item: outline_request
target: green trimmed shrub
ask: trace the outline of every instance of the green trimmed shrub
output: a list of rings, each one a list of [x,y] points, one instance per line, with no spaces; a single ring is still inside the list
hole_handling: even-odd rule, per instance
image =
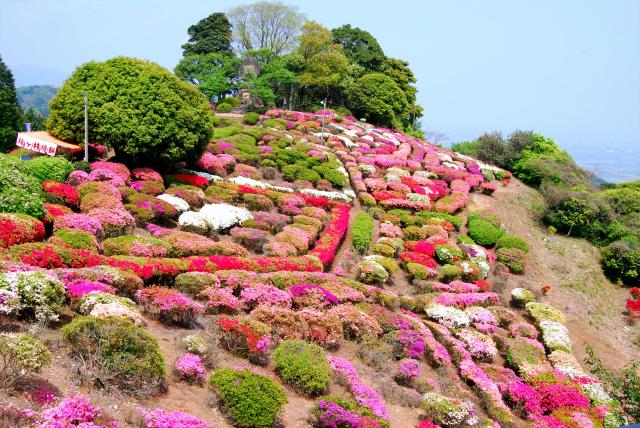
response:
[[[216,127],[213,131],[212,140],[217,140],[227,138],[243,131],[240,125],[234,122],[234,124],[229,126],[221,127]]]
[[[52,356],[47,347],[42,343],[29,334],[25,333],[15,335],[3,333],[0,336],[0,388],[8,388],[12,387],[23,377],[39,372],[41,368],[51,363]]]
[[[394,257],[395,253],[395,252],[394,248],[389,245],[381,243],[378,243],[373,246],[372,252],[377,255],[380,255],[384,257],[390,257],[388,258]]]
[[[426,280],[430,278],[429,270],[426,266],[416,263],[410,263],[412,262],[406,264],[406,268],[409,273],[412,277],[413,280]]]
[[[184,292],[195,296],[199,294],[207,287],[219,285],[219,280],[214,274],[202,272],[188,272],[177,275],[175,279],[175,288]]]
[[[136,326],[130,321],[122,318],[98,318],[90,316],[81,316],[75,318],[61,329],[62,340],[70,347],[72,358],[82,364],[82,373],[89,373],[94,381],[105,387],[111,387],[124,392],[140,395],[148,395],[164,389],[165,363],[156,339],[143,329]]]
[[[520,274],[524,273],[527,261],[527,257],[525,252],[517,248],[501,248],[496,251],[496,256],[497,260],[507,266],[511,272],[516,274]]]
[[[369,248],[374,224],[373,219],[369,214],[362,212],[356,215],[352,228],[352,247],[361,254],[365,254]]]
[[[274,356],[277,370],[280,377],[285,381],[304,393],[311,396],[316,396],[323,393],[327,390],[332,371],[325,352],[323,348],[316,344],[306,342],[302,340],[284,340],[277,348],[274,352]]]
[[[268,377],[247,370],[217,369],[210,375],[208,382],[209,388],[215,392],[219,398],[222,406],[233,421],[235,426],[246,428],[270,428],[276,422],[279,411],[288,401],[283,387]]]
[[[41,156],[43,157],[37,157],[26,162],[29,169],[29,175],[30,175],[38,179],[41,183],[47,180],[53,180],[61,182],[65,182],[68,176],[74,169],[73,164],[65,158],[59,157]]]
[[[97,242],[95,236],[82,230],[74,228],[62,228],[57,230],[56,230],[48,241],[49,244],[60,246],[64,246],[76,249],[83,249],[97,252]]]
[[[256,125],[260,119],[260,115],[257,113],[253,112],[249,112],[244,115],[243,120],[244,123],[250,125]]]
[[[468,224],[468,234],[476,243],[485,246],[493,246],[501,236],[505,233],[504,229],[496,226],[492,223],[488,221],[477,219],[473,219]]]
[[[433,218],[438,218],[443,219],[453,224],[458,231],[462,225],[462,220],[459,216],[452,215],[445,213],[429,211],[421,211],[416,213],[416,216],[426,219]]]
[[[526,253],[530,252],[529,251],[529,246],[527,242],[523,239],[518,236],[506,233],[501,237],[500,237],[496,243],[498,249],[503,248],[516,248]]]
[[[552,321],[562,323],[566,323],[566,318],[563,312],[551,305],[543,303],[534,302],[530,302],[525,305],[525,309],[528,315],[535,320],[538,324],[543,321]]]
[[[218,104],[216,108],[216,111],[222,113],[229,113],[232,111],[233,107],[231,104],[225,103],[220,103],[222,104]]]

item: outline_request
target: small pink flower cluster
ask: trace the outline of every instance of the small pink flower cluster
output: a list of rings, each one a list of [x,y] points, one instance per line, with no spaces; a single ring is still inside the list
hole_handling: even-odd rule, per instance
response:
[[[157,408],[153,410],[139,408],[138,413],[144,418],[144,428],[212,428],[214,427],[204,420],[182,412],[170,412],[161,408]]]
[[[399,373],[403,376],[410,379],[417,378],[421,376],[422,372],[419,365],[419,361],[412,359],[405,359],[401,361],[401,362],[398,368]]]
[[[109,421],[104,425],[95,424],[102,415],[102,409],[97,406],[93,406],[87,398],[81,396],[67,398],[55,407],[49,408],[42,412],[40,423],[36,425],[36,428],[61,428],[65,427],[78,426],[90,428],[117,428],[118,424],[113,421]]]
[[[346,358],[330,356],[328,358],[331,365],[335,372],[342,376],[345,380],[349,389],[354,396],[355,400],[361,405],[369,409],[376,416],[385,420],[389,421],[389,412],[380,395],[373,389],[363,383],[358,375],[356,370],[353,366]]]
[[[217,312],[234,312],[238,310],[240,306],[240,302],[238,298],[233,295],[233,290],[229,287],[224,287],[220,288],[216,287],[207,287],[199,294],[207,299],[205,304],[208,309]]]
[[[485,305],[486,306],[500,305],[500,300],[498,295],[493,292],[486,293],[463,293],[459,294],[455,293],[440,293],[432,302],[448,306],[455,306],[461,308],[465,308],[471,306]]]
[[[176,360],[175,367],[176,372],[181,379],[193,382],[201,382],[205,380],[205,369],[201,356],[189,353],[185,353]]]
[[[136,299],[141,303],[150,314],[166,322],[172,322],[183,325],[189,325],[193,323],[196,317],[204,308],[202,304],[193,301],[183,294],[169,288],[163,287],[152,287],[138,290],[135,295]]]
[[[72,301],[78,300],[86,294],[94,291],[98,291],[110,294],[116,294],[116,289],[113,287],[104,283],[97,281],[90,281],[82,279],[79,279],[66,284],[65,285],[67,294]]]
[[[158,181],[163,182],[162,176],[156,171],[150,168],[135,168],[132,172],[133,177],[139,180],[148,181]]]
[[[242,304],[250,307],[254,307],[258,305],[263,305],[278,306],[287,308],[291,307],[291,298],[290,294],[275,287],[274,286],[262,283],[256,283],[242,290],[240,294],[240,300]]]
[[[91,215],[81,214],[69,214],[61,216],[55,218],[53,227],[54,231],[63,228],[75,228],[90,233],[95,236],[100,236],[103,232],[103,227],[100,221],[96,219]]]

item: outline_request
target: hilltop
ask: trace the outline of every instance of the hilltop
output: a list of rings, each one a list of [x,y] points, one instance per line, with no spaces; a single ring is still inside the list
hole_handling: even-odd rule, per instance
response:
[[[18,425],[51,417],[36,408],[59,396],[68,412],[79,410],[78,394],[102,409],[102,417],[86,419],[104,426],[111,417],[122,426],[155,426],[153,420],[182,421],[187,426],[271,426],[276,419],[285,426],[487,426],[559,426],[579,426],[586,417],[595,426],[618,426],[626,416],[599,380],[581,362],[588,342],[611,370],[638,358],[637,339],[618,310],[624,298],[619,288],[605,280],[597,264],[597,253],[585,242],[551,234],[537,225],[532,214],[541,198],[506,171],[391,129],[378,127],[327,110],[313,113],[271,110],[262,115],[251,113],[242,117],[220,114],[212,117],[213,136],[198,160],[156,170],[100,159],[86,166],[51,157],[22,162],[7,154],[0,159],[25,181],[42,187],[44,213],[2,214],[2,323],[49,350],[12,382],[14,390],[27,392],[7,397],[17,407],[3,407],[5,423]],[[37,300],[15,284],[29,284],[44,291]],[[34,316],[47,326],[32,328]],[[118,336],[132,346],[121,347]]]

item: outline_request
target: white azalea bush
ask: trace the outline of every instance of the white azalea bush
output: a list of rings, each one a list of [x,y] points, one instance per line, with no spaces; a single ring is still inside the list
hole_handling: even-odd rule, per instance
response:
[[[66,298],[64,284],[55,276],[48,273],[36,271],[25,271],[21,272],[8,272],[0,273],[0,313],[9,314],[28,318],[33,317],[37,320],[44,323],[57,320],[59,310]]]
[[[247,220],[253,219],[252,214],[247,209],[227,204],[205,204],[200,211],[200,212],[204,217],[212,230],[218,230],[227,229],[231,227],[242,223]]]
[[[444,427],[465,426],[475,426],[478,422],[477,413],[472,402],[459,400],[454,398],[444,396],[434,392],[428,392],[424,394],[421,406],[424,411],[426,416],[433,422]]]
[[[511,296],[513,304],[518,307],[523,307],[530,302],[534,302],[536,298],[533,292],[524,288],[517,287],[519,288],[514,288],[511,292]]]
[[[172,205],[179,213],[189,211],[190,207],[188,203],[183,199],[179,197],[173,195],[167,194],[162,194],[156,197]]]
[[[455,328],[468,327],[471,323],[469,316],[462,310],[452,307],[434,303],[430,303],[425,309],[426,316],[449,328]]]
[[[571,352],[571,348],[572,344],[566,327],[561,323],[553,321],[542,321],[539,325],[542,332],[542,339],[547,348],[553,351],[560,350]]]
[[[93,291],[83,296],[80,301],[79,312],[85,315],[89,315],[102,318],[111,317],[125,318],[139,326],[143,326],[146,324],[143,317],[137,309],[135,302],[130,299],[98,291]]]

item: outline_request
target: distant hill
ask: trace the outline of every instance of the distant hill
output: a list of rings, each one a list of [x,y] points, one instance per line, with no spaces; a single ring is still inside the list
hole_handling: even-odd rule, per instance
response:
[[[49,112],[49,102],[56,93],[58,88],[48,85],[35,85],[33,86],[26,86],[18,87],[16,90],[18,101],[22,108],[25,110],[32,108],[44,116],[48,116]]]

